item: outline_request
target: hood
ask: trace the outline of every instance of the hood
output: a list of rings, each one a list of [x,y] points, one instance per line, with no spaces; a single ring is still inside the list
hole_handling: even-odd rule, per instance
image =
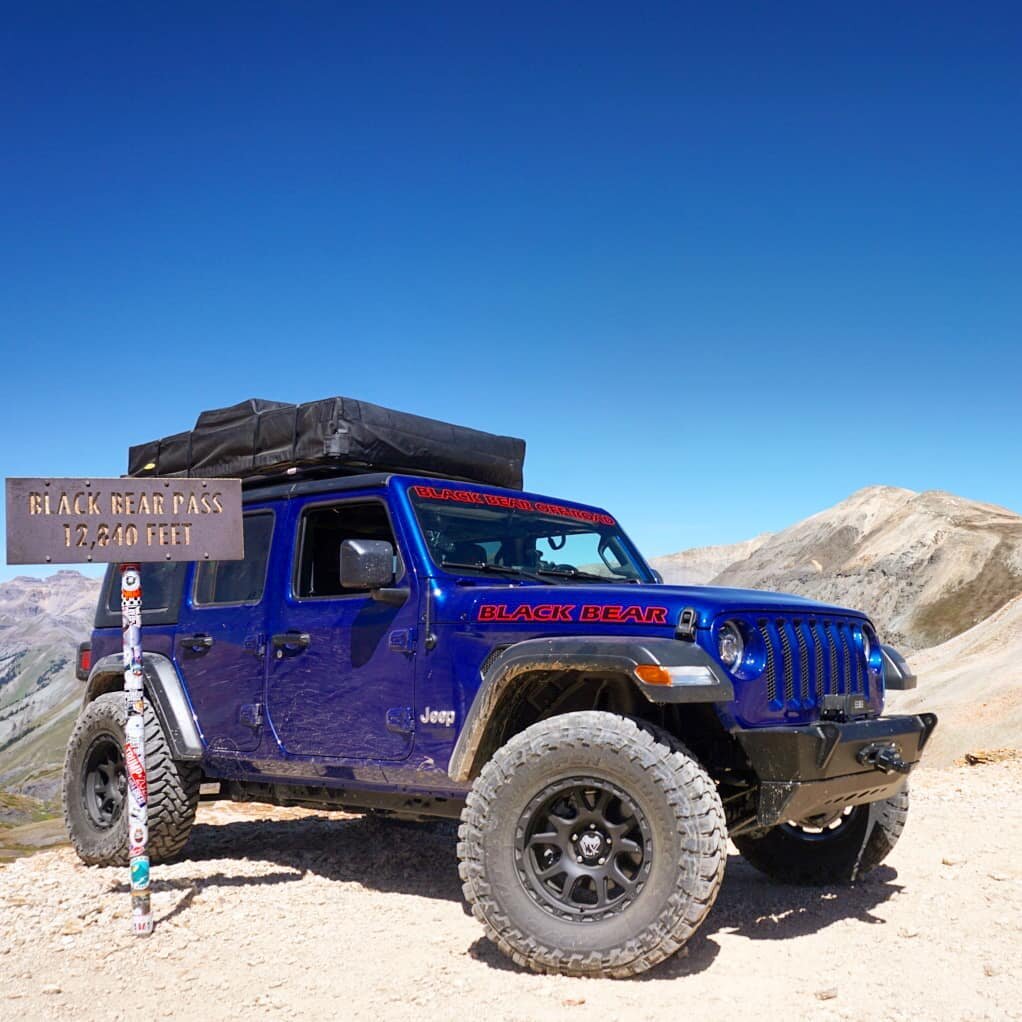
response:
[[[744,612],[807,614],[832,614],[867,619],[864,613],[791,595],[765,591],[699,586],[635,585],[625,584],[565,585],[507,584],[473,580],[473,585],[455,585],[437,599],[438,620],[451,621],[476,621],[483,624],[542,623],[565,625],[573,622],[590,626],[603,624],[635,626],[645,631],[675,628],[681,611],[691,607],[696,611],[699,627],[706,628],[720,614]]]
[[[774,611],[806,614],[810,613],[860,617],[865,620],[867,615],[859,611],[806,598],[791,594],[760,590],[704,586],[642,586],[644,592],[652,594],[659,592],[671,593],[671,599],[678,601],[679,607],[693,606],[699,614],[700,626],[708,625],[714,616],[726,612],[741,612]]]

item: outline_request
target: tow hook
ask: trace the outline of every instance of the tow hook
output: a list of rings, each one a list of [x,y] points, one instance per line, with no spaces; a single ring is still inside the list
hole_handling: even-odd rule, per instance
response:
[[[903,760],[897,745],[890,743],[875,743],[862,748],[857,755],[857,760],[861,764],[870,766],[886,774],[895,773],[908,774],[912,766]]]

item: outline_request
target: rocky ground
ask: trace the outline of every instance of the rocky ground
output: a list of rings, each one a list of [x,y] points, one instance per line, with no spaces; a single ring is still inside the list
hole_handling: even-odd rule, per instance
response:
[[[946,765],[978,747],[1015,746],[1022,731],[1022,596],[1019,596],[971,629],[936,647],[922,651],[911,658],[910,664],[919,677],[919,688],[901,693],[890,693],[887,706],[890,713],[915,712],[931,709],[938,713],[941,721],[925,754],[930,765]]]
[[[767,1018],[1022,1019],[1022,762],[1015,760],[918,773],[909,827],[887,863],[850,890],[772,886],[733,854],[718,903],[686,952],[636,981],[580,980],[532,975],[512,966],[483,938],[480,926],[463,911],[451,829],[248,806],[206,805],[182,860],[154,870],[155,935],[144,941],[128,935],[127,870],[84,868],[66,847],[46,850],[0,867],[0,1018],[39,1019],[261,1018],[364,1019],[446,1018],[623,1020]]]

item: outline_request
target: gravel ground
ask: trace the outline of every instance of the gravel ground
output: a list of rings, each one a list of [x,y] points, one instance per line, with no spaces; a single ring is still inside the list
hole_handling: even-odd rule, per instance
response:
[[[126,870],[84,867],[67,848],[47,850],[0,867],[0,1018],[136,1020],[156,1018],[380,1019],[484,1017],[488,1020],[622,1020],[767,1018],[1022,1019],[1022,763],[1017,761],[918,773],[908,828],[888,862],[851,890],[773,886],[732,854],[719,902],[684,953],[637,980],[585,980],[538,976],[515,968],[483,938],[481,928],[463,911],[451,829],[229,804],[204,806],[184,858],[154,870],[155,933],[148,941],[130,937]]]

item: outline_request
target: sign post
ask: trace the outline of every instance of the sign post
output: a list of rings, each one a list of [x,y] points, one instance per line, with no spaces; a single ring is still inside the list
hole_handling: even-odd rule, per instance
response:
[[[122,813],[128,836],[133,933],[145,937],[154,931],[149,891],[148,822],[148,794],[145,741],[145,669],[142,642],[142,562],[238,560],[244,556],[241,508],[241,482],[236,479],[79,479],[11,478],[6,481],[7,564],[118,563],[120,567],[123,663],[126,716],[123,751],[127,804]]]
[[[142,596],[140,564],[124,563],[120,565],[123,663],[124,667],[124,686],[127,714],[123,747],[127,792],[127,815],[130,868],[130,883],[133,933],[140,936],[149,935],[153,929],[149,890],[148,825],[148,792],[144,727],[145,711],[143,663],[141,641],[141,614]]]

